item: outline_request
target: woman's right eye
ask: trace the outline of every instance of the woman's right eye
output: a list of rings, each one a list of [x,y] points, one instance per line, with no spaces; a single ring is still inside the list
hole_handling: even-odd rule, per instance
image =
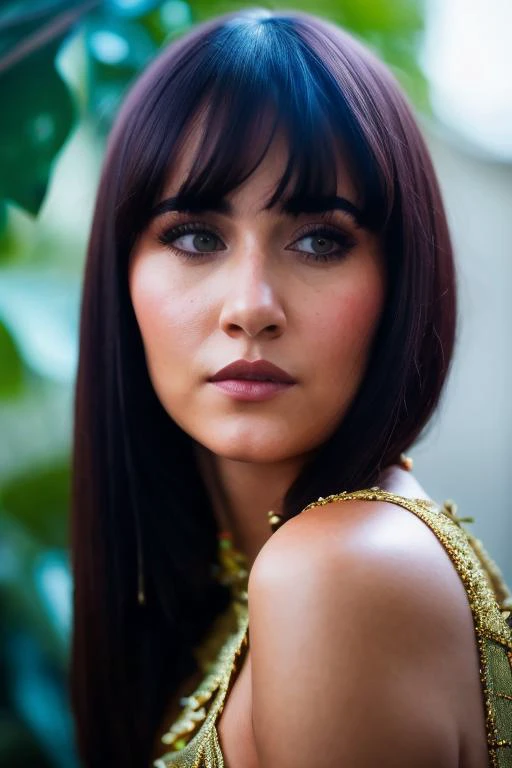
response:
[[[190,223],[186,223],[166,230],[158,236],[159,242],[177,252],[181,254],[192,258],[203,255],[207,255],[218,250],[224,250],[224,246],[218,247],[221,242],[220,238],[213,232],[206,228],[202,225]]]

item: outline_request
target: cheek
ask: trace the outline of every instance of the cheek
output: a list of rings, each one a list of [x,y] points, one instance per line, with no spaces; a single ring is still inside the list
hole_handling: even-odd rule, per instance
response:
[[[195,298],[187,294],[158,262],[152,263],[141,261],[130,270],[130,292],[133,306],[145,349],[147,365],[156,390],[162,390],[163,382],[159,380],[172,368],[174,377],[166,377],[167,386],[176,379],[176,375],[183,368],[180,364],[185,357],[190,355],[198,341],[200,328],[202,324],[203,311]]]
[[[366,361],[382,310],[384,297],[381,282],[375,279],[362,290],[358,287],[348,288],[340,292],[335,291],[323,297],[312,318],[310,326],[311,338],[318,351],[334,369],[346,374],[348,367],[361,367]]]

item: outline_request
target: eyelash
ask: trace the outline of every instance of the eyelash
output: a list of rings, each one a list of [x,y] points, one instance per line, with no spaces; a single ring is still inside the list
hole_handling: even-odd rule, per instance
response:
[[[298,251],[306,261],[320,262],[341,261],[354,248],[356,243],[353,238],[334,227],[316,224],[305,227],[294,242],[298,241],[306,237],[314,235],[332,240],[339,245],[338,249],[332,252],[324,254],[319,254]],[[158,241],[163,245],[186,260],[199,261],[210,256],[218,251],[189,252],[173,246],[172,242],[181,236],[193,233],[205,233],[212,234],[220,240],[220,236],[209,226],[196,222],[190,222],[177,225],[158,234]],[[225,249],[216,249],[220,251]]]

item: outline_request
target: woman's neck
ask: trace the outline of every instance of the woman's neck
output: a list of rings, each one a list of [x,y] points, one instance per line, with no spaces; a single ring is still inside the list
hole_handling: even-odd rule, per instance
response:
[[[232,533],[235,546],[247,556],[251,565],[262,547],[272,534],[268,520],[268,511],[272,510],[280,515],[284,497],[291,484],[297,477],[305,461],[304,457],[277,464],[258,464],[231,460],[216,456],[202,448],[198,448],[199,466],[212,502],[214,513],[220,530],[227,530]]]

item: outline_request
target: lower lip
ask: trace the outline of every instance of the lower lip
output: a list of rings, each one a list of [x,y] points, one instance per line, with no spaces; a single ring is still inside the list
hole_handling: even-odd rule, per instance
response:
[[[221,380],[212,382],[216,387],[220,389],[235,400],[257,402],[265,401],[286,390],[293,386],[291,383],[268,381],[234,379],[232,380]]]

